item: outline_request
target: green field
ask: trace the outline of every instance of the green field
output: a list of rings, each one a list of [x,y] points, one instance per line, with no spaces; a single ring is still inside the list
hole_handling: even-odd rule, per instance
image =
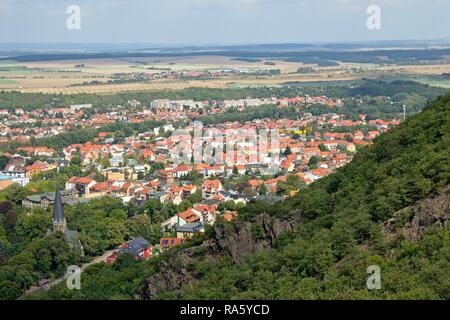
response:
[[[418,77],[418,79],[416,79],[416,81],[421,83],[430,85],[431,86],[436,86],[446,88],[450,88],[450,79],[435,78],[431,76],[429,77],[423,76],[425,77]]]
[[[14,80],[4,79],[0,79],[0,84],[15,84],[18,83]]]
[[[410,80],[418,82],[424,84],[436,87],[449,88],[450,88],[450,78],[447,78],[441,75],[398,75],[391,77],[387,77],[391,80]],[[386,79],[386,77],[383,78]]]

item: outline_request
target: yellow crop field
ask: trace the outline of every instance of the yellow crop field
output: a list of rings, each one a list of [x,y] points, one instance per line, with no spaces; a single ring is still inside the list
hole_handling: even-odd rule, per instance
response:
[[[178,90],[192,87],[207,88],[221,88],[255,86],[278,86],[285,83],[308,82],[341,81],[359,79],[366,77],[376,77],[380,75],[439,75],[443,73],[450,73],[450,64],[403,66],[350,63],[341,63],[337,66],[320,67],[316,65],[306,65],[295,62],[271,61],[268,65],[266,60],[248,62],[220,56],[203,56],[199,57],[165,58],[157,60],[153,58],[100,59],[46,61],[20,63],[13,61],[6,61],[0,62],[0,90],[14,90],[33,93],[41,92],[54,94],[59,93],[67,94],[88,93],[97,94],[136,91]],[[271,76],[253,76],[249,75],[235,76],[229,76],[204,80],[157,80],[122,83],[107,83],[115,78],[115,74],[150,73],[170,70],[176,72],[198,70],[227,70],[230,69],[246,70],[251,72],[255,71],[276,69],[280,70],[282,74]],[[313,67],[313,72],[302,74],[297,73],[298,68],[306,66]]]

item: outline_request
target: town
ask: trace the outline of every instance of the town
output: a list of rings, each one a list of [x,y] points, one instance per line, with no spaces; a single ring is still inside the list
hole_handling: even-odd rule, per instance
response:
[[[450,1],[234,0],[133,1],[127,0],[30,1],[0,0],[0,235],[0,304],[4,301],[114,301],[107,307],[92,308],[104,317],[109,313],[142,311],[147,316],[156,312],[169,319],[184,317],[266,316],[277,319],[281,312],[303,314],[309,306],[314,313],[349,313],[341,302],[325,309],[308,301],[383,300],[450,300],[450,61]],[[121,300],[135,301],[147,307],[123,308]],[[61,316],[54,304],[43,312]],[[36,308],[10,306],[13,313]],[[404,310],[414,312],[413,304],[408,304]]]
[[[300,189],[348,164],[360,148],[370,144],[378,136],[401,123],[398,119],[367,119],[365,114],[358,114],[356,120],[339,113],[344,99],[331,99],[324,96],[299,96],[294,98],[279,98],[275,97],[214,101],[175,100],[163,99],[148,101],[129,100],[126,106],[110,106],[97,113],[91,104],[73,105],[62,108],[36,109],[29,111],[17,108],[11,112],[5,109],[1,110],[2,142],[34,142],[34,146],[20,146],[3,154],[4,166],[0,172],[0,191],[16,183],[25,188],[55,177],[70,168],[78,172],[61,182],[63,188],[42,193],[34,186],[20,204],[26,208],[48,208],[60,202],[60,213],[54,213],[53,228],[68,233],[62,207],[74,206],[107,196],[119,199],[125,204],[143,208],[147,203],[156,201],[160,208],[171,206],[174,210],[171,215],[159,222],[164,236],[151,243],[139,236],[116,248],[105,261],[112,264],[122,252],[130,253],[137,259],[146,259],[172,248],[186,243],[195,236],[203,234],[206,227],[214,225],[218,220],[231,221],[238,217],[238,209],[253,200],[275,203],[295,195]],[[259,142],[254,145],[244,142],[241,156],[227,154],[225,162],[197,161],[191,153],[187,161],[179,162],[174,156],[180,143],[187,142],[187,146],[196,146],[191,141],[196,125],[207,115],[226,114],[231,111],[257,110],[266,106],[276,109],[288,109],[295,113],[295,119],[256,118],[250,121],[229,121],[207,124],[200,129],[203,135],[200,141],[201,149],[213,145],[217,138],[204,133],[212,130],[224,138],[230,132],[254,131],[268,129],[276,133],[276,140],[268,143],[267,153],[272,156],[270,160],[248,156],[256,153]],[[44,145],[36,145],[39,139],[57,136],[74,128],[98,128],[98,134],[87,142],[65,145],[60,150]],[[119,123],[146,123],[152,121],[159,124],[142,132],[125,135],[121,132],[102,131],[105,125]],[[327,108],[328,112],[315,115],[309,112],[309,106],[319,105]],[[228,145],[215,149],[226,153]]]

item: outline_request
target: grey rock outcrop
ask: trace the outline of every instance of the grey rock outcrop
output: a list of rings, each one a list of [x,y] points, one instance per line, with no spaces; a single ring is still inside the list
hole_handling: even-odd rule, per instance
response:
[[[146,279],[144,286],[139,295],[139,299],[151,299],[163,291],[167,291],[174,292],[178,294],[183,286],[191,286],[198,280],[198,276],[188,268],[191,262],[201,260],[205,260],[217,262],[219,257],[228,256],[235,263],[241,263],[245,257],[252,253],[262,250],[272,248],[277,240],[283,233],[293,231],[302,220],[300,213],[295,213],[287,219],[282,219],[273,218],[265,214],[259,215],[252,221],[237,222],[234,224],[219,224],[214,226],[211,237],[200,246],[188,248],[180,251],[175,256],[160,263],[159,268],[159,272]]]
[[[395,235],[402,234],[407,239],[412,240],[416,240],[420,239],[425,229],[432,227],[439,227],[448,228],[450,225],[450,186],[447,186],[444,190],[437,195],[425,199],[412,206],[403,209],[396,212],[392,218],[386,221],[383,225],[383,230],[386,234]]]

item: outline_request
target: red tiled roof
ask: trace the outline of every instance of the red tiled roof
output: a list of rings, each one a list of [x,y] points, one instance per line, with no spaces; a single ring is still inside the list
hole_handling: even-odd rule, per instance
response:
[[[177,215],[181,218],[187,222],[190,223],[194,222],[200,219],[200,217],[191,209],[189,209]]]

